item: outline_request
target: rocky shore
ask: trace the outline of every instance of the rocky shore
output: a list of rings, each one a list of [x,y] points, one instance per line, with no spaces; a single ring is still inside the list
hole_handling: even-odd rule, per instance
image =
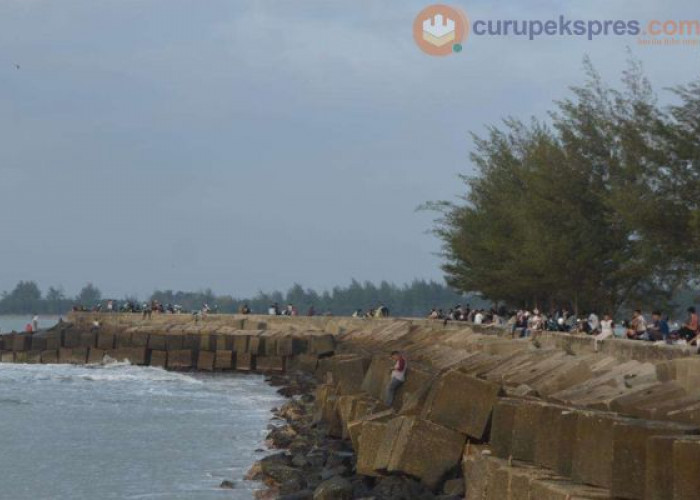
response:
[[[463,498],[463,479],[456,477],[446,482],[442,494],[435,494],[418,481],[404,475],[370,477],[357,473],[357,457],[349,440],[331,436],[329,426],[323,420],[314,394],[319,385],[312,375],[296,370],[286,375],[274,375],[265,380],[272,385],[279,386],[278,393],[290,399],[283,406],[273,409],[273,417],[266,440],[267,447],[278,451],[256,462],[247,474],[246,479],[261,481],[267,488],[256,492],[257,499],[304,500],[338,500],[355,499],[398,500],[404,499],[453,500]]]

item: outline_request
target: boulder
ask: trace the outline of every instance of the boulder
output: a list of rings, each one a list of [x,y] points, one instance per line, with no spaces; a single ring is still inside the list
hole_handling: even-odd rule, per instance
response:
[[[348,480],[340,476],[335,476],[322,482],[315,490],[313,496],[313,500],[351,500],[353,497],[353,486]]]

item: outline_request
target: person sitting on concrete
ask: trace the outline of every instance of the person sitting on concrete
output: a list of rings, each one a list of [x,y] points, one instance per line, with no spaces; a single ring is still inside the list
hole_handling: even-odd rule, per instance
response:
[[[594,350],[598,353],[598,343],[601,341],[614,336],[614,322],[609,314],[605,314],[600,322],[600,333],[594,335]]]
[[[679,338],[682,338],[689,342],[691,342],[697,336],[699,328],[698,316],[694,307],[690,306],[687,310],[688,314],[688,319],[685,324],[684,323],[678,332]]]
[[[405,382],[407,363],[404,357],[400,353],[399,351],[392,351],[391,358],[394,364],[391,370],[391,379],[388,387],[387,388],[386,402],[387,406],[392,406],[396,392],[401,385]]]
[[[633,314],[633,318],[630,322],[629,327],[626,333],[628,339],[635,340],[648,340],[647,325],[646,320],[642,314],[641,310],[635,310]]]
[[[668,323],[662,316],[660,311],[654,311],[652,314],[652,322],[649,328],[649,340],[658,341],[663,341],[670,344],[670,331]]]

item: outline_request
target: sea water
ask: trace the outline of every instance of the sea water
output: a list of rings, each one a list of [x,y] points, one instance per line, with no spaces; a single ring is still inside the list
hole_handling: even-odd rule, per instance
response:
[[[266,453],[262,450],[271,408],[282,403],[282,398],[257,375],[210,375],[168,372],[158,368],[132,366],[127,363],[91,366],[0,364],[0,499],[249,499],[260,484],[242,480],[250,466]],[[236,486],[231,490],[218,488],[223,479],[233,481]]]

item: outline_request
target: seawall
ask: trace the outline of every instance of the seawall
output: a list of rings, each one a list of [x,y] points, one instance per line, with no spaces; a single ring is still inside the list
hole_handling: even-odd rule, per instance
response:
[[[696,499],[700,481],[696,465],[700,459],[700,358],[685,348],[616,339],[603,341],[596,352],[590,337],[553,333],[542,334],[537,340],[511,339],[506,329],[417,319],[363,319],[211,315],[197,322],[190,315],[155,315],[147,320],[136,314],[71,313],[66,323],[42,335],[15,334],[0,337],[0,359],[5,362],[100,362],[104,356],[173,369],[230,370],[277,372],[300,370],[313,373],[322,383],[317,390],[315,420],[333,437],[348,439],[356,453],[356,473],[375,478],[398,474],[415,478],[434,491],[475,499],[572,499],[577,498]],[[403,351],[409,361],[409,374],[390,409],[382,401],[390,374],[389,352],[395,349]],[[93,321],[101,323],[95,331]]]

